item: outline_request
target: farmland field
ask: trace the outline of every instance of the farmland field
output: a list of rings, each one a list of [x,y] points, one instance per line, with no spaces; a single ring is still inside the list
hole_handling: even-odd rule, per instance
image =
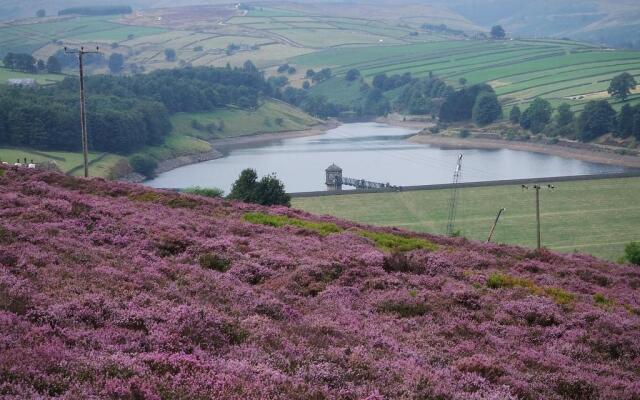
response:
[[[37,151],[30,149],[4,148],[0,148],[0,161],[14,163],[18,159],[22,161],[26,157],[29,163],[32,159],[35,163],[54,162],[62,172],[77,176],[83,175],[83,161],[82,154],[78,152],[50,151]],[[100,153],[89,153],[89,161],[90,163],[89,172],[91,176],[104,177],[109,177],[111,172],[112,167],[125,157],[112,154]]]
[[[447,80],[450,84],[457,85],[460,78],[464,78],[471,84],[486,82],[493,85],[505,105],[529,103],[534,97],[543,97],[551,100],[568,102],[576,112],[583,107],[587,97],[597,93],[602,97],[607,97],[606,92],[610,79],[617,74],[627,71],[636,77],[640,76],[640,53],[636,51],[620,50],[604,50],[581,43],[566,41],[532,40],[488,41],[447,40],[441,41],[393,46],[362,47],[354,49],[334,48],[296,57],[291,61],[305,68],[331,67],[337,76],[333,80],[340,81],[344,73],[351,68],[359,69],[363,76],[370,80],[374,75],[382,73],[395,74],[410,72],[417,77],[433,73]],[[633,97],[629,100],[634,104],[639,101],[637,97]],[[338,103],[340,96],[329,97]],[[328,94],[319,86],[317,91]]]
[[[299,130],[307,129],[311,126],[317,124],[319,121],[300,111],[283,103],[272,101],[268,101],[261,105],[257,110],[251,111],[229,108],[206,113],[178,113],[171,118],[174,126],[174,132],[178,134],[199,137],[230,137],[260,133]],[[215,130],[213,134],[195,129],[191,126],[194,119],[204,126],[213,123],[218,125],[220,121],[224,121],[224,129],[220,131]],[[277,118],[283,119],[281,125],[276,122]]]
[[[36,23],[0,26],[0,54],[18,49],[34,52],[38,58],[46,58],[62,46],[51,42],[57,40],[73,46],[83,43],[101,44],[106,57],[113,52],[125,54],[126,63],[144,67],[147,71],[188,65],[237,66],[248,60],[272,74],[277,66],[287,62],[297,68],[297,73],[289,77],[293,85],[302,85],[305,69],[331,67],[335,78],[312,89],[312,93],[323,95],[335,103],[344,104],[358,95],[352,87],[341,88],[346,84],[342,78],[348,69],[357,68],[368,82],[378,73],[392,74],[410,72],[415,76],[438,75],[454,86],[464,77],[469,84],[484,82],[492,84],[506,108],[516,104],[525,106],[536,97],[548,98],[553,104],[568,102],[575,111],[580,111],[589,99],[608,97],[606,89],[611,78],[624,70],[640,78],[640,51],[606,49],[576,41],[553,39],[523,39],[496,41],[464,38],[421,29],[419,24],[443,21],[471,30],[470,22],[425,6],[388,9],[364,8],[360,14],[350,4],[337,8],[319,4],[300,7],[292,4],[261,7],[246,12],[229,5],[220,5],[151,9],[121,17],[69,17]],[[174,49],[177,55],[176,61],[166,61],[164,49]],[[634,94],[629,100],[632,104],[640,103],[640,96]],[[623,103],[613,102],[614,108],[620,108]]]
[[[640,240],[640,204],[636,201],[640,196],[640,178],[626,178],[558,183],[555,190],[544,190],[540,192],[541,202],[542,236],[543,245],[551,249],[565,252],[580,251],[611,260],[617,260],[623,253],[625,244],[633,240]],[[424,191],[348,195],[293,199],[293,207],[314,213],[327,214],[374,225],[395,226],[421,232],[444,233],[446,227],[450,190],[430,190]],[[532,247],[536,244],[534,191],[524,190],[519,186],[494,186],[496,187],[465,188],[460,190],[460,199],[455,226],[466,237],[477,240],[486,240],[490,228],[500,207],[507,208],[494,234],[494,241]]]

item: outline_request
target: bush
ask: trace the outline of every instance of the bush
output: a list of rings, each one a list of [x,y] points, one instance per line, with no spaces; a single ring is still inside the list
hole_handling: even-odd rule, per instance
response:
[[[252,169],[246,169],[241,172],[239,177],[233,185],[228,198],[264,205],[279,205],[290,206],[290,197],[286,192],[283,183],[273,175],[264,176],[259,182],[257,179],[257,173]]]
[[[640,242],[634,241],[626,245],[625,250],[625,260],[631,263],[636,265],[640,265]]]
[[[221,257],[215,254],[209,253],[200,256],[199,260],[199,264],[204,268],[216,270],[220,272],[225,272],[228,270],[231,263],[230,260]]]
[[[470,131],[467,129],[462,129],[461,131],[460,129],[459,136],[461,138],[466,138],[470,136]]]
[[[154,159],[149,156],[145,155],[135,155],[130,158],[129,163],[134,171],[145,176],[147,178],[151,178],[154,176],[155,170],[157,167],[157,163]]]
[[[207,197],[218,198],[222,197],[224,193],[223,189],[215,188],[204,188],[199,186],[195,186],[184,189],[185,193],[203,196]]]

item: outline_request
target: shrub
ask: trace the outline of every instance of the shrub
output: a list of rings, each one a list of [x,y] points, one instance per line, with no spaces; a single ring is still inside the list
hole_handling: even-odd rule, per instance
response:
[[[387,301],[378,306],[378,311],[386,313],[393,313],[397,315],[402,318],[410,318],[425,315],[428,311],[428,307],[424,303],[418,302]]]
[[[157,251],[158,256],[163,257],[167,257],[183,253],[189,245],[186,241],[181,239],[169,237],[163,237],[155,242],[155,246]]]
[[[390,233],[386,233],[369,231],[359,231],[358,233],[362,236],[374,241],[377,247],[384,251],[391,252],[401,252],[421,249],[433,251],[437,249],[437,245],[425,239],[412,237],[408,237]]]
[[[557,304],[565,306],[571,303],[575,298],[573,294],[566,291],[560,288],[551,287],[549,288],[545,288],[544,291],[545,294],[553,299]]]
[[[275,227],[294,226],[310,230],[325,236],[333,233],[337,233],[343,230],[334,223],[318,222],[310,221],[279,215],[274,215],[257,212],[254,213],[248,213],[243,216],[243,219],[248,222]]]
[[[147,178],[151,178],[155,175],[155,170],[157,167],[157,163],[152,157],[145,155],[133,155],[129,160],[130,165],[134,171],[141,174]]]
[[[640,242],[634,241],[626,245],[625,250],[625,260],[631,263],[636,265],[640,265]]]
[[[459,136],[461,138],[466,138],[470,136],[470,131],[467,129],[462,129],[461,131],[460,129]]]
[[[184,189],[185,193],[203,196],[207,197],[218,198],[223,197],[224,191],[218,188],[212,187],[214,188],[204,188],[199,186],[195,186]]]
[[[615,304],[614,300],[608,298],[604,295],[600,293],[596,293],[593,297],[593,299],[596,304],[596,305],[600,306],[604,308],[609,307]]]
[[[224,258],[212,253],[208,253],[200,256],[199,260],[199,264],[204,268],[216,270],[220,272],[225,272],[228,270],[231,263],[230,260]]]

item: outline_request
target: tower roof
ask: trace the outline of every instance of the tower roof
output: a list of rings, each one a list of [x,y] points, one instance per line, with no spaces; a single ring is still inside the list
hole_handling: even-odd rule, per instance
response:
[[[340,167],[335,164],[331,164],[326,170],[326,172],[342,172],[342,169]]]

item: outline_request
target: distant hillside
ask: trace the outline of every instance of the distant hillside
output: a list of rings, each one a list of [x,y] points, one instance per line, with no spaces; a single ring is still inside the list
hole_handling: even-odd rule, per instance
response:
[[[580,254],[564,255],[435,236],[411,234],[400,230],[375,228],[283,208],[271,208],[158,191],[134,185],[73,178],[58,174],[0,167],[0,395],[4,398],[238,399],[634,399],[640,397],[640,297],[640,268],[610,263]]]
[[[554,37],[568,37],[573,39],[586,40],[612,46],[640,48],[640,3],[633,0],[567,0],[528,2],[520,0],[492,0],[479,2],[475,0],[455,0],[446,3],[450,8],[475,23],[488,28],[496,24],[502,24],[511,35]]]

